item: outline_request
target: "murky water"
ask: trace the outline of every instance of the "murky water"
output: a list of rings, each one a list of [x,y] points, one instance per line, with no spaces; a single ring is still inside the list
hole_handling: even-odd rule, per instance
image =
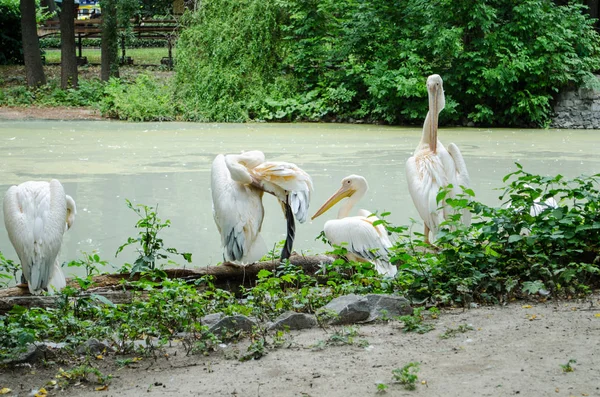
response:
[[[77,203],[78,212],[74,227],[65,234],[61,260],[80,258],[80,251],[99,251],[101,257],[117,265],[136,259],[133,249],[124,251],[118,258],[114,257],[117,247],[135,234],[136,215],[124,205],[126,197],[137,204],[158,205],[160,218],[171,220],[173,226],[163,232],[166,246],[193,253],[194,266],[205,266],[222,261],[219,235],[212,218],[210,186],[210,165],[216,154],[255,149],[262,150],[268,159],[294,162],[314,177],[315,192],[311,204],[311,214],[338,188],[342,178],[353,173],[363,175],[369,181],[370,189],[360,206],[371,211],[391,211],[390,222],[407,225],[411,218],[419,219],[407,189],[404,166],[420,139],[421,128],[412,128],[331,124],[225,124],[26,121],[0,121],[0,196],[10,185],[33,179],[40,180],[59,179]],[[514,162],[520,162],[528,172],[546,175],[562,174],[569,177],[600,172],[600,131],[555,130],[465,129],[441,128],[439,137],[444,144],[455,142],[462,150],[478,200],[491,205],[500,204],[497,190],[504,175],[515,170]],[[315,239],[326,220],[338,215],[336,208],[312,222],[297,226],[295,249],[306,253],[323,251],[326,247]],[[262,235],[268,244],[285,239],[285,222],[280,208],[273,197],[265,196],[265,218]],[[9,240],[0,219],[0,250],[9,258],[18,260]]]

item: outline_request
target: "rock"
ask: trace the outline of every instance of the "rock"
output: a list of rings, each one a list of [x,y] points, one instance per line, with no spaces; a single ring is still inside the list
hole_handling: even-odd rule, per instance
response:
[[[224,314],[220,312],[216,313],[213,313],[205,316],[201,318],[201,324],[204,325],[208,326],[209,328],[214,325],[224,317]]]
[[[387,319],[404,315],[411,315],[413,310],[409,301],[404,297],[393,295],[369,294],[365,296],[369,302],[370,310],[370,316],[364,321],[373,321],[379,319]]]
[[[112,348],[106,344],[94,338],[92,338],[87,341],[79,346],[76,351],[80,355],[95,355],[100,354],[106,351],[112,351]]]
[[[343,296],[334,299],[325,306],[319,310],[318,314],[323,315],[327,315],[331,314],[333,317],[326,322],[330,324],[351,324],[367,320],[370,315],[370,308],[368,299],[365,297],[351,294]]]
[[[227,332],[245,331],[249,332],[252,331],[253,327],[257,326],[257,322],[253,320],[248,317],[241,315],[236,315],[234,316],[227,316],[220,319],[214,324],[209,327],[209,332],[212,332],[213,334],[220,335]]]
[[[317,326],[317,321],[314,315],[311,315],[303,313],[298,313],[289,311],[282,314],[275,319],[268,329],[271,330],[283,329],[296,330],[312,328]]]
[[[600,91],[595,89],[587,88],[580,88],[574,90],[561,92],[558,96],[554,109],[555,114],[551,123],[552,127],[559,128],[596,129],[600,124]]]
[[[366,322],[395,317],[412,313],[412,308],[408,300],[402,297],[394,295],[376,294],[370,294],[363,296],[351,294],[345,296],[339,297],[333,300],[327,305],[320,309],[319,314],[331,313],[333,318],[326,322],[329,324],[348,324]]]
[[[467,123],[467,127],[473,127],[475,126],[474,122],[470,121]]]
[[[0,361],[0,364],[9,366],[13,366],[17,364],[28,363],[33,363],[38,361],[45,355],[47,347],[43,344],[31,344],[27,345],[26,350],[17,354],[12,358],[10,358]]]

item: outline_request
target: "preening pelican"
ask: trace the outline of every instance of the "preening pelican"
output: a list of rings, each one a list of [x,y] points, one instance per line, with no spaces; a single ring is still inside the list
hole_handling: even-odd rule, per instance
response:
[[[58,180],[53,179],[49,182],[29,181],[9,188],[5,195],[3,207],[5,225],[9,238],[19,257],[22,267],[23,275],[32,294],[40,294],[44,289],[51,293],[55,290],[60,290],[66,286],[66,281],[59,264],[58,256],[62,243],[64,232],[72,227],[76,213],[76,206],[74,200],[66,194],[62,185]]]
[[[342,180],[342,184],[339,190],[331,196],[315,214],[312,220],[324,213],[343,198],[349,198],[346,202],[340,206],[338,213],[338,219],[327,221],[324,226],[324,234],[330,242],[336,246],[347,242],[348,259],[363,262],[372,262],[379,273],[392,277],[397,273],[397,268],[389,262],[389,249],[393,246],[383,225],[372,225],[379,219],[368,210],[360,209],[357,216],[348,216],[352,208],[364,196],[368,189],[368,184],[364,177],[357,175],[350,175]]]
[[[443,88],[443,81],[439,75],[430,75],[427,80],[427,85],[429,109],[424,123],[422,137],[412,157],[409,158],[406,164],[406,173],[409,190],[414,203],[425,225],[425,242],[430,243],[429,232],[432,236],[431,240],[435,241],[441,223],[453,213],[450,206],[441,202],[442,208],[438,209],[436,198],[440,188],[452,184],[453,187],[449,197],[455,197],[463,192],[460,186],[468,188],[470,184],[469,176],[465,162],[459,149],[455,144],[450,143],[447,150],[438,139],[438,116],[445,106],[445,98]],[[471,222],[471,213],[465,209],[462,215],[462,220],[465,225],[469,226]]]
[[[308,174],[294,164],[286,162],[267,162],[263,153],[259,151],[248,151],[238,155],[218,155],[212,163],[211,184],[214,220],[220,233],[226,261],[242,263],[254,263],[267,253],[267,248],[260,234],[264,213],[262,202],[263,191],[274,195],[281,204],[287,223],[286,241],[281,254],[281,260],[288,259],[291,255],[295,233],[294,217],[301,223],[306,221],[311,193],[313,189],[312,180]]]

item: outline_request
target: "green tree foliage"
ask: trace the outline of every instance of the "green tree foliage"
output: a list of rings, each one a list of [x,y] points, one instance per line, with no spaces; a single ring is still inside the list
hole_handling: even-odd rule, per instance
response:
[[[280,79],[281,67],[280,61],[282,48],[278,44],[278,10],[274,0],[209,0],[202,3],[201,10],[194,14],[186,14],[182,21],[184,28],[178,41],[177,50],[177,72],[176,79],[177,91],[184,100],[184,118],[203,121],[213,120],[230,121],[244,121],[250,119],[249,108],[252,104],[265,98],[267,90]]]
[[[178,45],[177,83],[186,112],[185,119],[238,121],[253,118],[275,120],[355,118],[392,123],[421,123],[426,113],[426,76],[436,72],[444,77],[447,94],[447,105],[442,121],[464,123],[468,121],[489,125],[544,125],[548,123],[553,95],[563,88],[579,86],[593,81],[592,72],[600,67],[598,37],[581,5],[558,6],[549,0],[493,0],[430,1],[420,0],[393,1],[389,0],[273,0],[265,2],[253,1],[210,0],[204,3],[200,11],[185,18],[185,27]]]
[[[21,14],[19,8],[19,2],[14,0],[0,0],[0,64],[23,64],[22,44],[21,31]]]

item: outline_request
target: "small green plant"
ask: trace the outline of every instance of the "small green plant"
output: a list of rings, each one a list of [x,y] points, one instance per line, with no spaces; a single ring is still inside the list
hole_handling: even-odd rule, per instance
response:
[[[571,359],[565,364],[559,364],[562,369],[562,371],[566,373],[572,372],[576,369],[571,365],[576,363],[576,361],[575,359]]]
[[[285,243],[285,239],[275,243],[272,249],[260,259],[261,263],[263,261],[274,261],[280,258],[281,252]]]
[[[377,390],[377,394],[382,394],[387,393],[387,389],[390,387],[385,383],[377,383],[376,386]]]
[[[181,255],[190,264],[192,259],[191,253],[179,252],[174,248],[165,248],[164,243],[162,238],[158,237],[159,232],[163,229],[170,226],[170,220],[162,221],[158,216],[158,206],[154,207],[138,204],[135,207],[130,201],[126,199],[127,206],[135,212],[140,218],[134,227],[139,230],[137,238],[129,237],[126,243],[120,246],[117,250],[115,256],[116,256],[126,247],[136,243],[142,246],[138,250],[139,255],[131,268],[131,274],[145,270],[154,270],[158,260],[168,259],[168,254],[174,254]]]
[[[441,339],[448,339],[452,337],[454,337],[461,333],[465,333],[473,330],[474,329],[472,325],[468,324],[462,324],[455,328],[449,328],[442,334],[440,336]]]
[[[18,272],[22,269],[19,263],[16,263],[12,260],[5,258],[1,251],[0,253],[0,279],[7,280],[4,282],[0,282],[0,285],[8,286],[8,285],[13,278],[17,282],[19,281],[17,277]]]
[[[393,378],[395,382],[400,384],[404,386],[408,390],[416,390],[416,383],[418,380],[418,376],[417,374],[420,370],[418,362],[411,362],[406,365],[400,369],[397,368],[392,371]]]
[[[435,328],[433,324],[424,323],[424,317],[423,310],[424,312],[424,307],[413,308],[413,315],[408,315],[400,316],[399,319],[404,324],[403,328],[404,332],[415,332],[421,334],[429,332]]]

